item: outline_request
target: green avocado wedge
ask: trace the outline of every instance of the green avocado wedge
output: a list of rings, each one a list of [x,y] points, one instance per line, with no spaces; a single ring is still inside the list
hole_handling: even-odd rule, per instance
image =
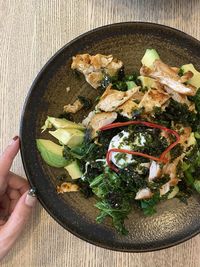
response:
[[[182,72],[185,73],[189,71],[191,71],[193,73],[193,77],[189,80],[188,79],[188,83],[198,88],[200,88],[200,72],[196,70],[194,66],[192,65],[194,64],[188,64],[184,65],[180,68],[184,71]]]
[[[160,59],[159,55],[155,49],[146,49],[145,53],[141,61],[142,63],[142,65],[144,65],[149,68],[151,68],[152,67],[154,62],[156,59]]]
[[[145,76],[139,76],[138,78],[141,82],[143,88],[145,88],[150,89],[153,85],[155,81],[156,80]]]
[[[44,125],[42,126],[42,130],[44,131],[49,128],[55,127],[57,129],[64,129],[62,128],[75,129],[83,130],[86,128],[83,125],[79,124],[76,123],[65,119],[66,118],[57,118],[48,116],[46,120]]]
[[[63,144],[66,145],[71,148],[79,145],[82,144],[84,137],[84,133],[81,131],[77,129],[58,129],[54,131],[49,131],[49,133],[57,139]]]
[[[41,139],[36,139],[36,141],[37,147],[40,153],[42,158],[48,165],[53,167],[60,168],[65,167],[69,162],[63,156],[63,147],[59,145],[58,145],[53,142],[49,140]]]
[[[82,173],[78,164],[76,160],[70,163],[70,164],[65,167],[65,168],[68,172],[72,179],[77,179],[81,177],[82,175]]]

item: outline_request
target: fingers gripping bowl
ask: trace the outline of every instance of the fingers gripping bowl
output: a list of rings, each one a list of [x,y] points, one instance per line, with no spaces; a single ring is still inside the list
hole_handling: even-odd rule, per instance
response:
[[[197,86],[191,80],[199,73],[186,69],[191,62],[198,71],[198,53],[199,45],[197,41],[178,31],[158,25],[143,23],[128,23],[107,26],[81,36],[58,52],[46,66],[36,80],[26,103],[22,120],[21,134],[22,140],[22,156],[27,174],[32,185],[37,188],[39,199],[50,214],[63,226],[82,238],[98,245],[113,249],[129,251],[144,251],[158,249],[178,243],[199,232],[199,197],[195,190],[198,184],[195,167],[185,163],[183,172],[188,171],[194,179],[187,188],[187,192],[183,191],[183,186],[178,186],[182,177],[170,177],[173,163],[176,163],[175,171],[184,152],[195,154],[190,150],[198,138],[197,129],[191,129],[198,123],[196,117],[198,113],[196,96]],[[83,146],[88,128],[92,129],[92,145],[101,147],[101,157],[94,158],[103,169],[90,182],[90,187],[99,200],[100,204],[96,204],[96,197],[85,199],[80,192],[73,192],[57,195],[56,186],[59,192],[69,190],[73,183],[73,191],[77,191],[79,186],[83,190],[82,185],[69,180],[60,182],[55,178],[64,179],[62,166],[69,165],[69,157],[73,168],[68,168],[69,174],[76,164],[81,165],[80,150]],[[95,73],[95,77],[89,72],[85,75],[75,74],[71,67],[76,69],[80,72],[85,72],[77,67],[77,55],[89,54],[113,55],[112,59],[107,57],[111,65],[115,63],[117,74],[113,72],[113,68],[108,68],[102,73]],[[56,156],[56,168],[49,167],[41,158],[36,147],[36,139],[50,140],[49,130],[52,136],[51,141],[59,145],[55,138],[65,145],[65,157],[60,160]],[[134,176],[136,168],[135,161],[139,161],[144,173],[138,172],[135,181],[144,183],[135,185],[125,193],[120,195],[114,192],[114,187],[119,191],[124,188],[119,182],[127,183],[127,168],[134,166]],[[73,115],[73,122],[66,127],[58,127],[55,122],[64,109]],[[87,173],[86,169],[91,169],[91,162],[85,160],[83,168],[75,172],[77,178]],[[87,127],[87,119],[84,125],[80,124],[94,108],[97,119],[89,118],[88,124],[95,127]],[[55,126],[59,129],[49,129],[41,135],[41,127],[46,120],[46,127]],[[114,183],[111,188],[102,183],[105,173],[110,183]],[[105,222],[101,225],[96,223],[95,218],[99,215],[97,207],[101,212],[98,221],[105,218]],[[164,201],[159,198],[170,198],[169,194],[180,197]],[[188,205],[183,204],[180,199],[184,200],[189,193]],[[153,123],[164,128],[160,129],[153,125],[144,125],[144,122]],[[117,233],[112,224],[123,234],[128,231],[129,235],[122,235]],[[183,136],[190,141],[189,149],[183,140]],[[133,155],[122,150],[142,153],[142,155]],[[84,103],[86,106],[76,113],[72,113]],[[146,80],[156,83],[152,85],[143,85]],[[157,213],[153,214],[155,207],[154,202],[160,202],[156,208]],[[124,65],[127,76],[123,76],[122,65]],[[126,174],[122,177],[120,172],[126,168]],[[166,129],[174,131],[179,139],[172,133],[167,132]],[[93,153],[84,151],[88,158]],[[57,132],[62,133],[62,140],[58,137]],[[140,208],[146,213],[152,216],[144,216]],[[111,123],[110,129],[102,128]],[[131,102],[131,112],[127,109]],[[78,138],[68,138],[75,134]],[[94,89],[100,85],[102,90]],[[165,170],[158,175],[163,166]],[[131,124],[125,126],[126,120]],[[107,78],[115,76],[111,81]],[[68,128],[68,137],[66,135],[66,128]],[[68,183],[62,188],[63,182]],[[141,64],[142,57],[145,63]],[[38,105],[33,105],[36,100]],[[67,121],[72,121],[68,116]],[[87,144],[87,150],[91,147]],[[112,219],[105,215],[111,215]],[[121,143],[120,147],[115,145]],[[92,102],[93,106],[89,107]]]

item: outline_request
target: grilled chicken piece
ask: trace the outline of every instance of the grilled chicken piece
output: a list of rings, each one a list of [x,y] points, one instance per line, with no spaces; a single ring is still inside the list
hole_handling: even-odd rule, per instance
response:
[[[86,80],[93,88],[97,88],[101,85],[101,81],[103,78],[104,73],[110,75],[108,76],[113,76],[117,75],[119,71],[123,66],[123,62],[117,59],[116,59],[111,55],[106,55],[98,54],[93,56],[88,54],[79,54],[72,58],[73,60],[71,66],[71,68],[76,70],[84,74]]]
[[[115,110],[129,99],[138,91],[138,87],[136,87],[130,90],[123,92],[125,91],[121,91],[112,89],[112,85],[109,85],[101,97],[99,102],[96,106],[96,108],[106,112],[115,111]]]
[[[57,186],[57,192],[60,194],[62,194],[66,192],[75,192],[79,190],[79,186],[76,184],[74,184],[70,182],[65,182],[63,183],[59,186]]]
[[[135,198],[136,200],[147,199],[151,198],[153,194],[149,188],[147,187],[148,188],[144,188],[140,190],[136,193],[136,197]]]
[[[139,87],[136,88],[138,88],[135,92],[131,98],[124,103],[118,107],[116,111],[123,116],[128,118],[132,118],[132,112],[136,109],[138,109],[138,104],[135,103],[134,100],[141,101],[142,97],[143,99],[144,93],[140,92],[139,89]]]
[[[73,104],[69,104],[64,106],[64,109],[63,107],[64,112],[71,113],[75,113],[79,111],[83,106],[83,105],[79,99],[77,99]]]
[[[170,181],[163,185],[161,189],[160,190],[160,195],[164,195],[165,194],[170,190],[170,186],[174,186],[178,184],[179,180],[177,177],[177,166],[180,161],[183,157],[183,155],[180,155],[182,156],[176,158],[172,163],[167,163],[163,168],[163,174],[168,174],[170,177]]]
[[[116,111],[123,116],[128,118],[132,118],[132,114],[135,109],[138,109],[138,104],[135,103],[133,99],[130,99],[125,102],[125,103],[118,107]]]
[[[82,123],[85,127],[89,127],[88,126],[92,118],[96,113],[94,109],[93,111],[91,111],[88,115],[82,122]]]
[[[190,85],[186,85],[182,84],[184,78],[181,79],[177,73],[171,68],[166,64],[162,62],[163,61],[156,59],[158,60],[155,60],[153,65],[153,69],[147,68],[149,67],[143,66],[140,70],[140,74],[146,76],[148,76],[157,80],[161,83],[161,84],[166,85],[176,92],[186,95],[195,95],[196,91],[196,89],[194,86]]]
[[[190,101],[188,99],[186,95],[183,95],[173,90],[167,86],[164,86],[165,91],[170,95],[172,99],[182,104],[187,104],[188,106],[188,107],[192,105]]]
[[[155,162],[157,161],[152,161],[149,169],[149,174],[148,181],[150,182],[154,180],[156,178],[160,177],[161,173],[161,169],[159,163]]]
[[[115,112],[101,112],[103,113],[98,113],[93,116],[92,117],[88,126],[92,128],[92,136],[93,138],[97,136],[97,132],[100,128],[113,122],[117,117],[117,113]]]
[[[159,90],[150,89],[148,92],[146,92],[144,96],[138,106],[139,108],[144,107],[146,113],[150,113],[153,109],[156,105],[156,107],[160,107],[170,98],[168,94],[163,91]]]

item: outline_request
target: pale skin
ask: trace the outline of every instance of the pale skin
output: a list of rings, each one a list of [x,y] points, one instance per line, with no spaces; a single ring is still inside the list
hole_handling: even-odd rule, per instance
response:
[[[29,193],[29,186],[27,181],[23,178],[15,174],[10,171],[13,161],[19,150],[19,137],[14,137],[3,153],[0,157],[0,260],[8,253],[13,246],[16,241],[21,234],[31,214],[32,210],[36,203],[36,197],[31,196]]]

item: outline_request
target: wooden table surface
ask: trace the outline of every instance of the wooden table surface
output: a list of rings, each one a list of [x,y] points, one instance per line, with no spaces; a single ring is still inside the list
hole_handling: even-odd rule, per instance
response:
[[[38,72],[45,63],[59,48],[78,35],[96,27],[116,22],[129,21],[149,21],[168,25],[182,30],[200,40],[200,1],[196,0],[110,0],[0,0],[0,120],[0,149],[3,150],[9,141],[19,130],[20,115],[25,98],[32,82]],[[34,213],[22,236],[10,253],[0,264],[3,267],[21,266],[28,267],[52,267],[56,266],[79,267],[158,267],[162,266],[185,267],[200,267],[200,235],[182,244],[172,248],[152,253],[139,254],[114,252],[93,246],[77,238],[60,227],[45,211],[39,204]],[[17,156],[12,169],[19,174],[23,175],[24,173],[20,156]]]

